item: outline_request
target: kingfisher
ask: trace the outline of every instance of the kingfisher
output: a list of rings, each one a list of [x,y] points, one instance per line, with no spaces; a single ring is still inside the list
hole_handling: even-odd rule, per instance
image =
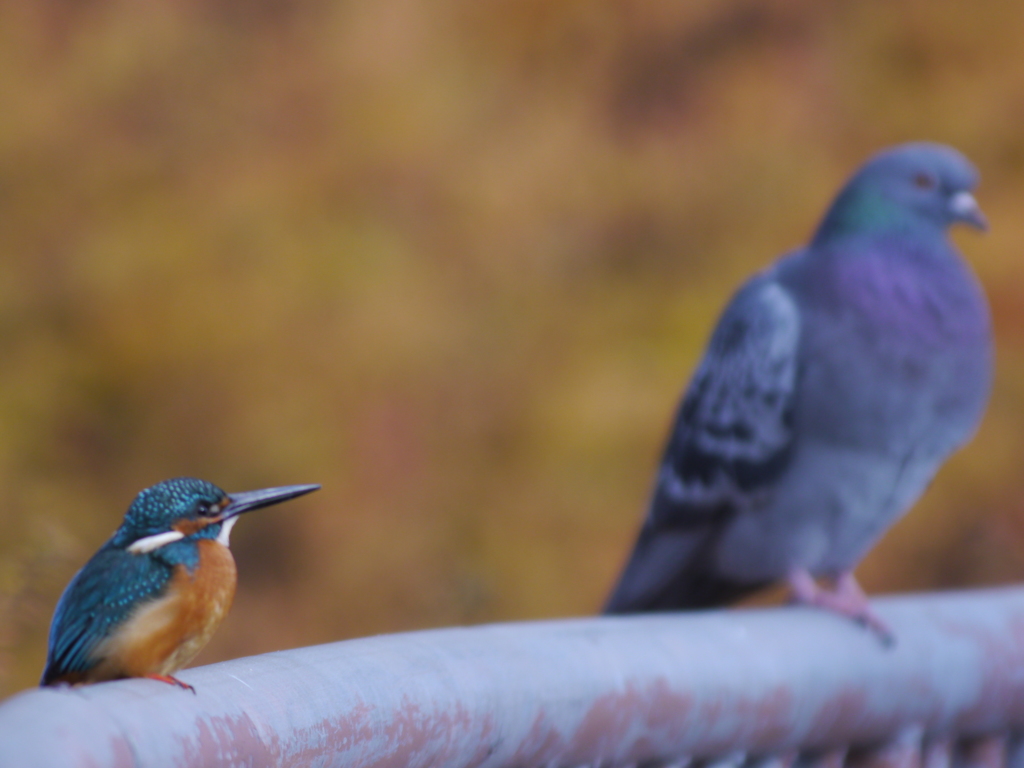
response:
[[[319,489],[315,483],[228,494],[210,482],[194,478],[174,478],[141,491],[131,504],[120,527],[73,578],[58,601],[50,629],[47,660],[40,685],[91,683],[131,677],[151,678],[196,692],[172,674],[188,664],[207,643],[231,606],[237,583],[236,565],[229,549],[229,535],[240,514],[292,499]]]

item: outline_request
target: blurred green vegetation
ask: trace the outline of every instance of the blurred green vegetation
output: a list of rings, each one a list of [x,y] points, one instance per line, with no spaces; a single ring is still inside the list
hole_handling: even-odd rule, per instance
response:
[[[989,291],[998,332],[998,376],[990,413],[977,440],[948,465],[926,497],[863,564],[862,579],[874,591],[1000,582],[1024,575],[1024,481],[1018,468],[1024,443],[1024,56],[1022,3],[603,0],[380,0],[368,3],[277,0],[1,0],[0,16],[0,696],[34,684],[42,667],[49,618],[63,584],[115,528],[136,491],[169,476],[198,475],[233,491],[284,483],[322,482],[318,495],[247,518],[232,537],[241,581],[233,613],[198,662],[365,634],[456,623],[588,613],[598,607],[633,541],[670,416],[719,310],[741,278],[807,237],[840,181],[871,151],[910,138],[950,142],[976,160],[984,176],[978,197],[993,223],[989,236],[956,235]]]

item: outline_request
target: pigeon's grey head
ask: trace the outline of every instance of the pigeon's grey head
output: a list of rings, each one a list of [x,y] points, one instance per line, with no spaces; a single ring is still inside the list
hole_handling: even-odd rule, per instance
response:
[[[923,142],[905,144],[880,152],[865,163],[840,192],[817,232],[815,241],[848,234],[882,234],[892,232],[924,234],[929,230],[943,232],[954,222],[963,222],[980,229],[988,228],[986,221],[971,193],[978,181],[978,171],[962,154],[948,146]]]

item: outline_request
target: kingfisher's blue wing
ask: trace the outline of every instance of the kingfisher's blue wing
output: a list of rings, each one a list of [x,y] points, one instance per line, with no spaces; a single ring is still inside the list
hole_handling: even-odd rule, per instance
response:
[[[172,576],[172,566],[153,557],[133,554],[108,544],[96,553],[74,577],[59,600],[50,630],[48,656],[41,684],[46,685],[59,681],[66,676],[85,673],[99,662],[92,657],[96,646],[126,620],[140,603],[156,598],[164,592]]]

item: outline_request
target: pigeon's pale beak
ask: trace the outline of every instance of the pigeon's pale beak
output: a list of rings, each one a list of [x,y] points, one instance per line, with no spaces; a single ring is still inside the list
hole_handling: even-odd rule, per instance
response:
[[[965,191],[954,193],[949,202],[949,211],[953,221],[961,221],[983,231],[988,230],[988,222],[973,195]]]

